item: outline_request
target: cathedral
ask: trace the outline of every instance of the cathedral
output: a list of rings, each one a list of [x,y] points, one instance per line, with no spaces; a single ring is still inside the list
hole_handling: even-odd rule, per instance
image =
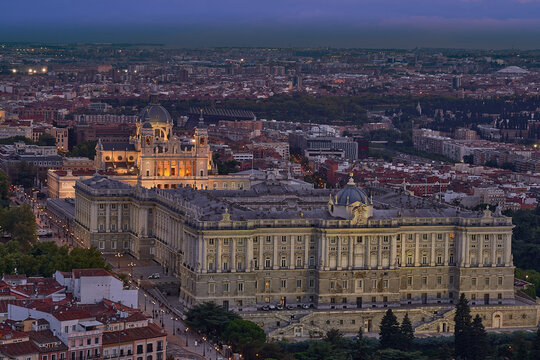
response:
[[[242,174],[218,175],[217,168],[212,160],[212,153],[208,139],[208,135],[202,115],[192,137],[180,137],[173,134],[173,122],[168,111],[157,103],[154,96],[150,104],[140,112],[136,126],[136,134],[130,138],[128,143],[104,143],[99,141],[96,147],[95,166],[96,172],[111,174],[110,177],[131,185],[140,185],[147,188],[172,189],[183,187],[214,190],[223,189],[248,189],[250,185],[249,175]],[[58,172],[50,171],[48,175],[49,191],[49,197],[55,198],[62,197],[74,197],[73,187],[78,179],[86,179],[90,176],[75,176],[71,173],[65,174]]]

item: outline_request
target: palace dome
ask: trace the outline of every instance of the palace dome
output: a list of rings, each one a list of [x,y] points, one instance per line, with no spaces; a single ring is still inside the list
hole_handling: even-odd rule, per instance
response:
[[[356,202],[360,202],[364,204],[369,204],[369,200],[367,194],[362,190],[357,188],[351,176],[349,181],[344,188],[337,193],[336,197],[336,201],[335,205],[343,206],[347,206]]]
[[[171,122],[171,117],[169,113],[163,106],[156,104],[150,104],[141,111],[139,115],[139,121],[145,123],[145,122],[158,123],[166,123]]]

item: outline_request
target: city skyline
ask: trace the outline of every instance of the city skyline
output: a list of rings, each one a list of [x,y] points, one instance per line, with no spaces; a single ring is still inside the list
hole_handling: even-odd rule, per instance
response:
[[[72,4],[64,1],[46,3],[33,1],[7,4],[4,10],[7,16],[0,27],[0,41],[23,41],[61,43],[71,42],[154,43],[182,46],[277,46],[284,47],[311,46],[397,48],[432,47],[473,48],[518,48],[529,49],[538,48],[537,38],[540,33],[540,1],[502,0],[489,2],[480,0],[429,1],[421,0],[402,2],[394,0],[374,1],[356,1],[342,0],[330,2],[297,0],[292,2],[278,1],[271,4],[255,4],[242,0],[224,4],[211,0],[194,4],[177,1],[136,2],[116,1],[112,4],[102,1]]]

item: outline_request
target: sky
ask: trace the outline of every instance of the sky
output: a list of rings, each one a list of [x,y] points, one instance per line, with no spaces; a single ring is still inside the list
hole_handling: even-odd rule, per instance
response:
[[[4,0],[0,17],[0,41],[7,42],[25,41],[50,43],[95,42],[157,43],[189,47],[229,46],[296,47],[350,47],[395,48],[434,47],[505,49],[513,48],[540,49],[540,0],[189,0]]]

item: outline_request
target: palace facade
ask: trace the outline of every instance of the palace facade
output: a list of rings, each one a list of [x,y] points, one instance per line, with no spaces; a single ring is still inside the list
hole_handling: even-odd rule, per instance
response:
[[[351,181],[339,192],[291,186],[277,181],[260,183],[247,190],[196,190],[189,188],[165,189],[133,187],[103,176],[97,176],[76,184],[76,233],[86,244],[107,252],[127,251],[138,258],[153,258],[168,271],[181,279],[180,300],[187,307],[208,300],[245,313],[269,304],[298,308],[313,307],[331,314],[332,310],[382,312],[387,307],[410,307],[419,313],[417,326],[425,323],[429,307],[452,309],[460,294],[465,293],[473,306],[492,307],[501,312],[524,304],[514,296],[514,268],[511,251],[512,227],[511,219],[496,211],[473,212],[429,201],[384,188],[369,188],[369,195]],[[529,324],[538,323],[538,308],[528,303]],[[279,316],[275,314],[258,312],[244,315],[255,319]],[[277,330],[268,323],[264,326],[267,331],[276,331],[288,324],[277,319]],[[285,337],[297,332],[291,328]],[[443,329],[451,330],[448,321]],[[502,317],[498,326],[503,327]]]

